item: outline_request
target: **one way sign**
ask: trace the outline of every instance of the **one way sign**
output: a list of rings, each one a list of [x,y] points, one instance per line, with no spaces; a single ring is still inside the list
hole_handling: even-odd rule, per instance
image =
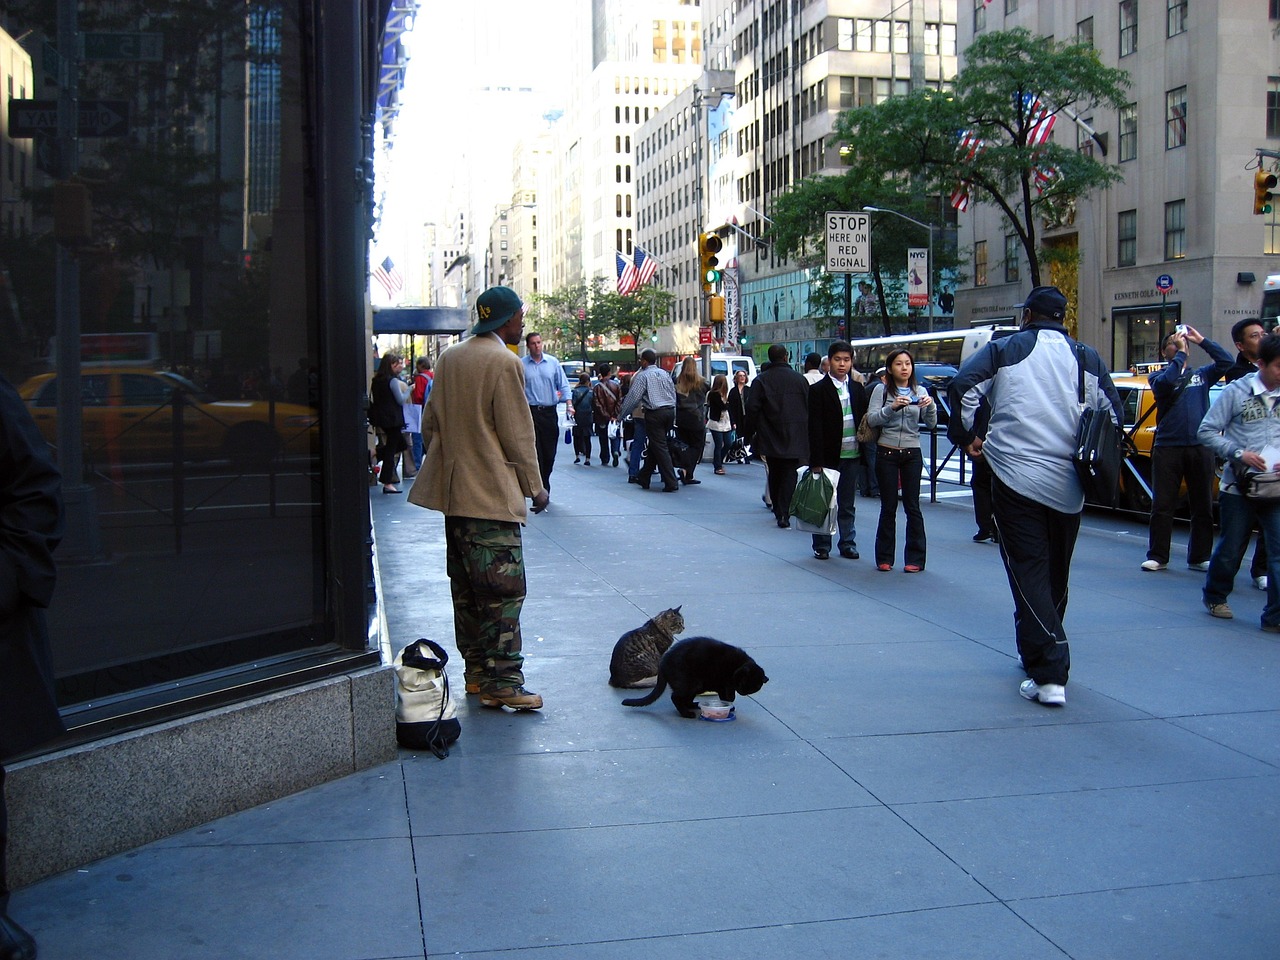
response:
[[[127,134],[129,127],[129,101],[80,101],[77,122],[77,135],[81,137],[115,137]],[[58,128],[58,104],[56,100],[31,100],[9,99],[9,136],[13,138],[30,138],[40,135],[56,135]]]

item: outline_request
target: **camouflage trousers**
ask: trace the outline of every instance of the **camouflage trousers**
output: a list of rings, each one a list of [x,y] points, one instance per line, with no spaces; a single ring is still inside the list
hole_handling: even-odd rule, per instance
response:
[[[445,516],[446,570],[450,580],[454,611],[455,643],[465,662],[465,681],[480,684],[482,691],[524,684],[520,615],[526,592],[520,524],[513,522]]]

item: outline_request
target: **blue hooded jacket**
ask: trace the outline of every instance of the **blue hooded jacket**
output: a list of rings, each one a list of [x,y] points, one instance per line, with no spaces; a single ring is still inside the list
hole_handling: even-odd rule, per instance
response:
[[[1233,365],[1233,359],[1221,346],[1205,338],[1201,344],[1214,362],[1191,370],[1187,369],[1187,354],[1180,350],[1164,368],[1149,375],[1148,380],[1153,392],[1157,407],[1157,427],[1154,446],[1188,446],[1199,445],[1197,431],[1209,408],[1209,388],[1224,376]],[[1179,386],[1185,384],[1178,395]]]

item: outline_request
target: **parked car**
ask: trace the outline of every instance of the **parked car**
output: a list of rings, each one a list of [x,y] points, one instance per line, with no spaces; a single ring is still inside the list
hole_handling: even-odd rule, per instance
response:
[[[170,463],[180,441],[183,461],[226,459],[241,467],[260,467],[279,454],[312,455],[318,450],[319,416],[311,407],[281,402],[272,405],[267,401],[215,400],[189,380],[177,374],[144,367],[84,367],[81,377],[81,398],[85,463]],[[57,374],[43,373],[29,379],[18,389],[44,437],[56,449],[57,442]],[[176,400],[182,406],[180,434],[173,413]]]

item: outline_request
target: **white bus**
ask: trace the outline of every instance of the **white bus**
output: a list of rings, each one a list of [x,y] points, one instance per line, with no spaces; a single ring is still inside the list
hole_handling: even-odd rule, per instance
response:
[[[1280,323],[1280,273],[1266,276],[1260,315],[1265,327],[1269,329]]]
[[[869,375],[883,365],[888,353],[894,349],[907,348],[917,364],[946,365],[957,368],[967,359],[991,341],[1015,333],[1020,328],[1012,326],[982,326],[965,329],[910,334],[852,340],[854,367]]]

